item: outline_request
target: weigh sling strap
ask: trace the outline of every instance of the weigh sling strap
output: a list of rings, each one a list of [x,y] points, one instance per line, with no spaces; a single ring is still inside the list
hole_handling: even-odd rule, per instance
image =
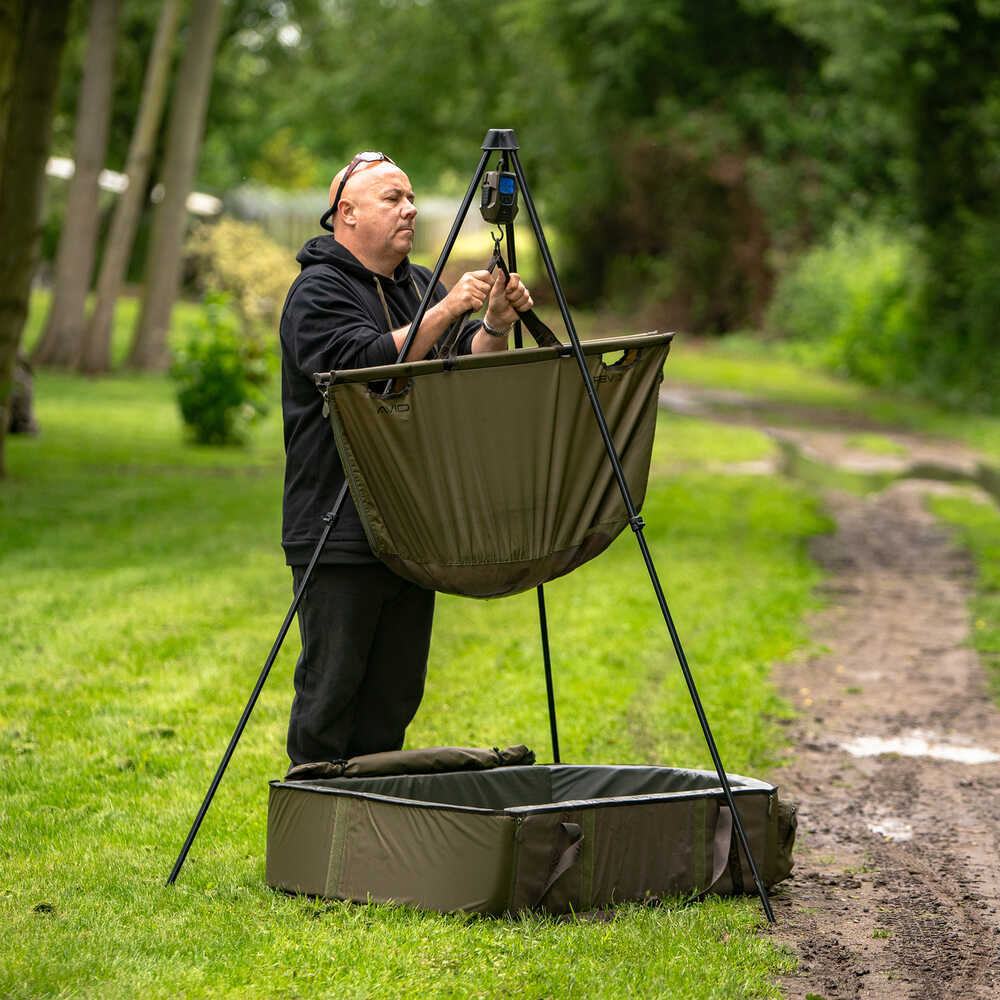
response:
[[[567,345],[318,374],[315,380],[324,393],[334,437],[359,514],[375,555],[396,573],[429,589],[480,598],[514,594],[566,573],[602,552],[628,523],[628,516],[576,363]],[[637,510],[641,508],[646,489],[662,371],[673,334],[654,333],[587,342],[582,347]],[[388,381],[394,391],[383,394]]]

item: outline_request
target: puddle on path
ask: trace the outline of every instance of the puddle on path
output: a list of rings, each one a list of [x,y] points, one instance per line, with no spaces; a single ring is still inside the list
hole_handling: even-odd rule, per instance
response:
[[[884,754],[895,754],[912,757],[924,757],[966,764],[979,764],[1000,761],[1000,755],[980,747],[953,744],[942,740],[929,733],[915,731],[910,734],[898,737],[885,738],[874,736],[864,736],[840,744],[842,749],[854,756],[860,757]]]
[[[906,841],[912,839],[913,835],[912,826],[904,821],[893,817],[885,817],[879,821],[867,824],[868,830],[888,840],[899,841]]]

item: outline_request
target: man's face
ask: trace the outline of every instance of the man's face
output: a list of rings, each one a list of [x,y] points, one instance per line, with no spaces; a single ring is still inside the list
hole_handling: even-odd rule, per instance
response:
[[[348,220],[353,221],[352,234],[357,246],[376,258],[398,258],[397,263],[411,251],[414,237],[414,221],[417,214],[412,187],[406,174],[394,165],[384,161],[358,170],[350,176],[340,200]]]

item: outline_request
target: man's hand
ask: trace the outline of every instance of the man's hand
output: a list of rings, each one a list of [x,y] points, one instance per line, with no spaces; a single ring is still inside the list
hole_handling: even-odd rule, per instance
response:
[[[505,330],[516,321],[518,312],[523,312],[533,307],[533,299],[517,273],[512,273],[506,283],[502,273],[498,273],[489,295],[489,302],[485,316],[486,323],[494,330]]]
[[[440,303],[446,310],[453,320],[467,312],[476,312],[481,308],[496,286],[495,275],[484,269],[463,274]]]

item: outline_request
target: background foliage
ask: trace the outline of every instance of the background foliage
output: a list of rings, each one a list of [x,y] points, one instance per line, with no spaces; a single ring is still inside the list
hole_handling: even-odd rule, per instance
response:
[[[268,401],[265,391],[274,367],[274,358],[264,339],[240,321],[230,307],[231,297],[224,293],[208,294],[198,322],[189,327],[187,338],[174,348],[170,374],[175,383],[181,417],[196,443],[219,445],[244,443],[248,428],[268,411]]]
[[[420,193],[462,191],[488,126],[515,126],[532,189],[558,239],[561,275],[575,302],[629,312],[644,322],[707,334],[770,326],[772,332],[828,343],[820,354],[833,368],[980,409],[996,409],[1000,356],[991,346],[1000,305],[1000,79],[994,69],[1000,45],[1000,5],[994,0],[638,0],[501,0],[486,6],[466,0],[233,0],[227,5],[197,183],[219,194],[251,181],[291,190],[318,189],[358,148],[381,147],[406,166]],[[109,158],[112,168],[123,161],[137,89],[158,7],[152,0],[125,3]],[[64,74],[54,151],[69,151],[82,32],[74,32]],[[819,279],[827,300],[851,302],[823,317],[807,299]],[[865,271],[876,257],[884,289]],[[876,218],[879,226],[859,233],[858,221]]]
[[[249,333],[264,337],[276,329],[285,295],[299,268],[286,249],[275,242],[258,226],[226,217],[213,224],[203,224],[194,228],[186,243],[186,256],[190,283],[201,292],[220,292],[228,294],[230,304],[236,309]]]

